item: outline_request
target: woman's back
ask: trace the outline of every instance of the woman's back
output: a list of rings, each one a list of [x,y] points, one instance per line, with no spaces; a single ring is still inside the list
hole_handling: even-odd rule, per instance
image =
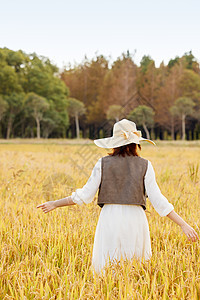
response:
[[[101,183],[99,188],[98,199],[98,205],[102,206],[107,203],[114,204],[138,204],[142,206],[145,211],[146,207],[146,199],[145,194],[144,179],[147,169],[148,161],[138,156],[132,156],[125,155],[124,157],[119,155],[115,156],[106,156],[102,158],[101,166]]]

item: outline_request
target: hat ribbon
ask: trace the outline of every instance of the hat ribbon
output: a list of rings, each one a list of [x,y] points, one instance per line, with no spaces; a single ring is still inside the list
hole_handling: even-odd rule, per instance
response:
[[[124,138],[129,140],[132,134],[135,134],[139,139],[141,136],[141,131],[128,131],[120,130],[123,132],[121,134]]]

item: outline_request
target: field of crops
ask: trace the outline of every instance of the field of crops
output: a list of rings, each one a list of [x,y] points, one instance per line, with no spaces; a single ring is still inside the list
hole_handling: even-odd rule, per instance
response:
[[[126,261],[109,266],[101,276],[93,275],[91,263],[94,234],[100,211],[100,207],[96,205],[96,198],[90,205],[65,207],[59,208],[47,214],[36,208],[37,205],[46,201],[59,199],[69,195],[77,188],[82,187],[86,182],[97,159],[102,156],[108,154],[106,150],[99,148],[92,144],[78,144],[59,141],[43,141],[34,144],[23,141],[5,144],[1,140],[0,149],[0,279],[0,299],[110,299],[139,299],[143,300],[150,299],[200,299],[200,241],[190,242],[179,226],[166,217],[160,217],[148,200],[146,213],[149,224],[152,247],[152,259],[148,262]],[[165,143],[159,142],[157,147],[143,143],[141,155],[151,161],[155,170],[158,183],[162,192],[174,206],[177,213],[200,234],[200,223],[199,219],[200,205],[200,143]]]

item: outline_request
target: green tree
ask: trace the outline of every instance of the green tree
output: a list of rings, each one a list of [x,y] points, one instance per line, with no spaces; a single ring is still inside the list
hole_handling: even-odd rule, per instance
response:
[[[4,100],[2,96],[0,94],[0,123],[2,119],[5,114],[6,110],[7,112],[8,107],[8,103]],[[2,138],[1,124],[0,126],[0,135]]]
[[[58,68],[52,64],[48,58],[44,57],[39,57],[34,53],[30,55],[30,62],[27,67],[26,74],[26,81],[23,87],[26,93],[33,92],[39,95],[48,99],[58,99],[58,97],[68,96],[69,92],[68,88],[66,86],[62,80],[58,76]]]
[[[170,109],[170,112],[173,116],[177,116],[181,118],[182,130],[182,140],[185,140],[185,128],[186,118],[189,114],[190,115],[192,116],[194,113],[194,108],[195,104],[191,98],[185,97],[181,97],[177,99],[174,104]]]
[[[0,72],[0,79],[1,83],[0,90],[4,90],[0,92],[1,93],[8,94],[12,92],[22,92],[23,90],[23,86],[26,79],[27,69],[28,65],[29,67],[30,61],[29,56],[20,50],[18,51],[13,51],[7,48],[0,48],[0,67],[1,65]]]
[[[115,120],[115,122],[118,122],[123,116],[124,112],[124,108],[120,105],[113,105],[109,106],[107,113],[107,119],[110,120]]]
[[[59,114],[55,111],[52,112],[52,113],[47,116],[44,117],[42,121],[42,129],[44,138],[48,138],[51,132],[56,128],[57,124],[57,118],[59,118]],[[50,116],[51,114],[51,118]]]
[[[0,94],[0,122],[2,120],[3,116],[7,110],[8,108],[8,103],[4,100],[2,96]]]
[[[23,91],[23,90],[19,83],[18,76],[15,71],[11,66],[6,65],[1,67],[0,68],[0,94],[5,95],[9,95],[14,92],[18,93]]]
[[[148,139],[150,139],[150,134],[148,128],[149,127],[151,127],[154,123],[154,113],[153,109],[149,107],[144,105],[141,105],[137,107],[129,114],[128,118],[134,122],[139,126],[143,126],[144,131],[145,131],[147,138]]]
[[[49,109],[45,112],[44,116],[41,122],[41,126],[44,138],[48,138],[51,133],[55,131],[56,135],[61,135],[64,139],[66,136],[65,130],[68,128],[69,124],[69,119],[68,114],[66,110],[66,106],[62,112],[58,112],[56,109],[55,104],[51,102],[50,105]]]
[[[48,117],[47,110],[43,117],[46,117],[46,122],[43,123],[42,130],[46,128],[45,135],[47,136],[53,130],[57,130],[56,134],[65,136],[65,130],[68,125],[68,115],[66,109],[66,98],[69,94],[69,90],[65,84],[60,78],[59,71],[57,67],[51,63],[48,58],[33,53],[29,55],[20,50],[18,51],[13,51],[7,48],[0,48],[0,93],[4,99],[8,104],[8,109],[5,115],[2,128],[6,128],[7,132],[7,137],[9,137],[11,133],[14,134],[14,130],[20,135],[24,135],[33,130],[26,127],[34,125],[33,124],[32,114],[28,111],[26,106],[21,105],[21,99],[19,102],[19,111],[17,108],[17,103],[12,104],[13,98],[17,98],[20,94],[33,92],[39,96],[47,99],[48,103],[52,103],[49,114],[51,117]],[[21,108],[25,111],[20,111]],[[54,119],[50,118],[54,116]]]
[[[32,115],[36,122],[37,126],[37,138],[40,138],[40,122],[43,120],[44,116],[44,112],[49,108],[49,104],[45,98],[38,95],[32,92],[28,94],[27,95],[25,99],[25,104],[31,115]]]
[[[12,126],[17,114],[21,112],[23,109],[23,105],[24,93],[18,93],[14,92],[12,93],[4,96],[4,98],[7,103],[8,108],[6,113],[7,127],[7,131],[6,138],[9,139],[12,130]]]
[[[68,100],[68,104],[67,108],[69,115],[75,118],[76,130],[76,134],[77,138],[80,138],[79,120],[79,116],[85,113],[86,110],[85,107],[84,103],[74,98],[69,98]]]
[[[13,123],[18,115],[22,110],[22,105],[24,94],[22,84],[24,81],[24,74],[25,74],[24,70],[27,58],[27,56],[21,51],[13,51],[6,48],[0,48],[0,93],[3,97],[7,104],[7,110],[5,114],[4,125],[7,131],[6,136],[8,139],[12,131],[13,134]]]

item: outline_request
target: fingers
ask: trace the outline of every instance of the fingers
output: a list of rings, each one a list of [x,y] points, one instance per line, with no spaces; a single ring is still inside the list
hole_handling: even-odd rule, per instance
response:
[[[37,208],[40,208],[41,206],[41,208],[45,206],[46,203],[45,203],[38,205]]]
[[[193,233],[196,239],[197,237],[198,241],[199,239],[198,235],[196,231],[193,232],[195,233]]]
[[[195,230],[191,230],[193,231],[186,233],[187,236],[189,240],[190,240],[194,242],[197,240],[199,240],[199,238],[197,232]]]
[[[39,205],[38,204],[37,208],[41,208],[42,209],[44,213],[46,213],[52,210],[49,208],[48,209],[48,204],[46,203],[44,203]]]
[[[45,207],[42,208],[42,209],[44,213],[46,213],[50,211],[52,209],[49,209]]]
[[[183,226],[182,225],[182,229],[183,231],[186,235],[189,241],[190,239],[192,242],[196,242],[194,241],[199,240],[199,238],[197,232],[193,229],[195,228],[193,228],[187,224]]]
[[[194,229],[193,231],[192,236],[195,241],[196,241],[197,238],[199,241],[199,238],[197,233]]]

